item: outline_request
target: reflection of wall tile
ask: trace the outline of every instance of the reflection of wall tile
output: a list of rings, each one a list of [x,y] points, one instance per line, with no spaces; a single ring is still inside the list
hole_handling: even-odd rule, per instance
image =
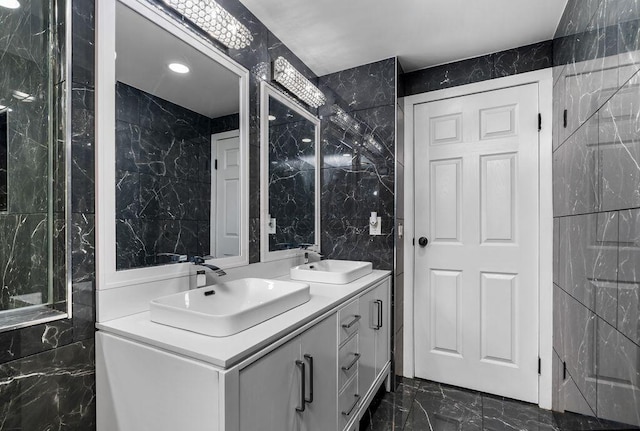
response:
[[[618,253],[618,298],[617,321],[615,325],[620,332],[624,334],[640,346],[640,281],[637,277],[640,273],[640,209],[620,211],[620,234]]]
[[[598,417],[606,419],[640,426],[640,346],[636,345],[610,325],[598,318],[597,327],[597,409]]]
[[[576,133],[553,153],[553,182],[554,204],[554,215],[558,216],[574,214],[580,214],[597,210],[599,206],[598,195],[598,179],[597,175],[599,163],[597,151],[598,147],[598,122],[596,116],[589,121],[580,128]]]
[[[563,359],[566,363],[568,373],[576,384],[579,390],[593,411],[596,411],[596,349],[595,342],[596,320],[595,315],[566,293],[560,292],[559,302],[553,305],[558,308],[563,317],[562,324],[564,351]]]
[[[615,321],[617,294],[617,244],[618,222],[617,213],[602,213],[567,217],[563,218],[561,222],[559,253],[559,285],[566,291],[588,308],[611,321]]]
[[[630,83],[620,89],[614,97],[610,99],[600,112],[599,121],[600,134],[599,139],[599,152],[601,175],[601,201],[603,210],[619,209],[640,206],[640,140],[637,133],[640,119],[640,100],[636,77]]]
[[[124,269],[165,263],[164,259],[158,258],[157,253],[202,254],[209,255],[209,227],[203,228],[210,223],[211,193],[211,172],[210,119],[119,82],[116,88],[117,100],[116,145],[116,211],[117,269]],[[233,123],[235,118],[222,118],[216,127],[221,128]]]

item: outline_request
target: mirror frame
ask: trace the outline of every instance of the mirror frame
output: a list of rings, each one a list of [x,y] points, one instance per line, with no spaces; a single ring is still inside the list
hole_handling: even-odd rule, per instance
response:
[[[114,54],[116,47],[116,2],[120,3],[169,32],[237,75],[239,79],[240,154],[241,202],[240,212],[242,220],[240,236],[240,256],[208,260],[207,262],[226,268],[248,265],[249,261],[249,80],[249,71],[216,48],[210,43],[157,7],[141,0],[97,1],[96,8],[96,189],[96,252],[97,290],[103,290],[190,276],[190,263],[169,264],[116,271],[116,197],[115,176],[116,172],[115,123],[115,101],[116,67]]]
[[[309,112],[298,103],[266,82],[262,80],[260,92],[260,121],[261,136],[260,141],[261,167],[260,184],[261,190],[260,194],[261,250],[261,261],[265,262],[295,257],[303,252],[299,249],[290,249],[274,251],[269,250],[268,216],[269,212],[269,159],[269,98],[271,97],[293,110],[315,125],[315,185],[314,208],[315,218],[314,231],[315,244],[320,245],[321,236],[320,231],[320,173],[321,169],[320,162],[320,119]]]

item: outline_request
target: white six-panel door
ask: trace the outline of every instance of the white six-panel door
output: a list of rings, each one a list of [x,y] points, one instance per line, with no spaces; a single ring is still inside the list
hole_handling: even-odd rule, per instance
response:
[[[212,250],[215,257],[220,258],[239,256],[240,251],[240,159],[239,136],[237,132],[215,135],[215,153],[213,154],[217,161],[217,168],[212,171],[216,178],[215,198],[211,200],[215,208],[212,212],[215,219],[211,225],[216,227],[212,231],[213,242],[215,246]]]
[[[519,86],[416,105],[414,109],[415,181],[415,236],[415,373],[418,377],[531,402],[538,402],[538,170],[538,83]],[[418,245],[420,236],[429,239],[426,246]]]

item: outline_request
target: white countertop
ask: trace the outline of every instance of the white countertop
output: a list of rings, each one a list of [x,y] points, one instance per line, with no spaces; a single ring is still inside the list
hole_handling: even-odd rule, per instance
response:
[[[157,347],[195,359],[201,360],[221,368],[230,368],[255,353],[357,295],[389,275],[390,271],[374,270],[372,273],[348,284],[341,285],[310,283],[311,300],[286,312],[241,332],[227,337],[212,337],[152,322],[148,311],[101,323],[97,323],[96,327],[100,330]],[[290,277],[280,277],[288,280]]]

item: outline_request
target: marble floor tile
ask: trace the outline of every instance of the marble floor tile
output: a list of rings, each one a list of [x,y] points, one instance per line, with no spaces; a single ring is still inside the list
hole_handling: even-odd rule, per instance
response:
[[[572,413],[559,413],[541,409],[535,405],[479,392],[418,379],[399,378],[399,383],[395,392],[386,393],[382,388],[360,422],[360,431],[454,431],[480,430],[503,431],[516,430],[521,431],[563,431],[586,430],[625,430],[640,429],[618,423]]]

